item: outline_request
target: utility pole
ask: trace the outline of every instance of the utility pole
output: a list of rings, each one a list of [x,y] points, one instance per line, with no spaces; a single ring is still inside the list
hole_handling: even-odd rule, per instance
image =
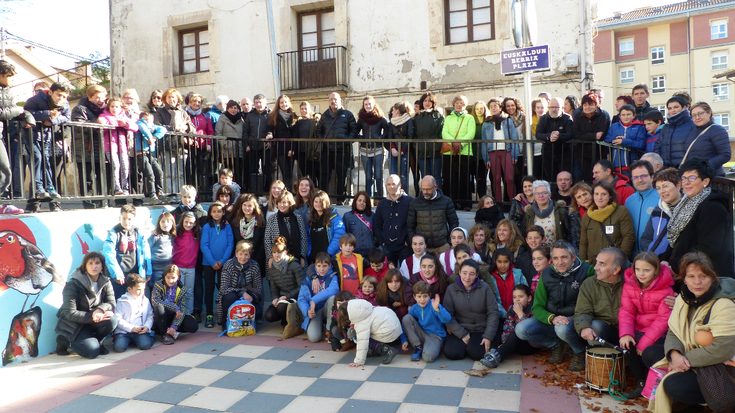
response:
[[[4,26],[0,28],[0,59],[5,59],[6,54],[5,47],[5,30]]]

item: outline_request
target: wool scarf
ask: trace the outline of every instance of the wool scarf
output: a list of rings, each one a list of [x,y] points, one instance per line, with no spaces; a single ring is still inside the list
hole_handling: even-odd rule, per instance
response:
[[[279,115],[287,124],[291,124],[292,116],[292,114],[279,108],[278,111]]]
[[[193,110],[188,106],[186,107],[186,111],[191,117],[195,117],[201,114],[202,113],[202,109],[200,107],[200,109],[195,111]]]
[[[523,112],[516,111],[515,115],[509,115],[510,118],[513,122],[516,128],[524,124],[525,122],[525,116]]]
[[[372,126],[378,124],[383,118],[374,114],[373,112],[368,112],[362,111],[358,114],[359,118],[359,119],[363,120],[367,124]]]
[[[278,270],[282,274],[286,274],[288,265],[292,259],[293,258],[289,255],[284,257],[279,261],[275,261],[274,259],[273,264],[274,268]]]
[[[297,219],[293,211],[289,211],[287,214],[283,214],[280,210],[276,212],[276,214],[279,227],[279,235],[287,238],[287,250],[292,253],[294,257],[299,259],[304,257],[301,256],[301,235]]]
[[[249,221],[244,216],[240,221],[239,226],[240,234],[243,239],[248,240],[253,238],[254,230],[256,224],[256,219],[254,215]]]
[[[698,207],[711,193],[711,188],[707,187],[691,198],[686,195],[683,196],[681,200],[676,206],[673,211],[673,215],[667,227],[667,238],[672,247],[676,242],[681,232],[689,223]]]
[[[410,115],[406,113],[398,117],[395,117],[391,118],[391,122],[393,125],[397,127],[402,125],[406,123],[409,119],[411,119]]]
[[[587,213],[592,220],[599,222],[603,222],[610,217],[617,207],[617,203],[612,203],[601,209],[598,209],[596,205],[591,206]]]
[[[242,116],[241,116],[240,112],[238,112],[234,115],[233,115],[228,111],[226,111],[222,114],[225,116],[234,124],[235,124],[239,121],[237,120],[242,120]]]
[[[545,209],[541,210],[539,207],[537,202],[533,202],[532,207],[535,215],[539,218],[544,219],[548,217],[553,211],[554,207],[554,204],[551,200],[548,205]]]

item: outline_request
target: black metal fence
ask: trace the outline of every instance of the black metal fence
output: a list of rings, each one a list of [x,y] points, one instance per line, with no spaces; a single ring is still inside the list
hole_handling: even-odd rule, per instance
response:
[[[536,177],[554,182],[559,171],[570,171],[576,180],[592,181],[592,166],[599,159],[630,160],[630,151],[599,142],[542,143],[538,141],[456,141],[455,149],[445,140],[403,140],[365,139],[352,142],[347,140],[265,139],[246,141],[222,137],[170,132],[156,143],[156,152],[145,152],[131,144],[114,154],[105,148],[106,135],[115,131],[114,127],[91,123],[68,122],[60,126],[38,126],[47,138],[40,140],[10,121],[4,129],[3,139],[12,165],[13,177],[9,190],[4,194],[3,203],[38,198],[37,193],[51,188],[59,194],[60,200],[107,201],[144,198],[159,193],[176,197],[184,185],[196,186],[202,200],[213,199],[212,186],[218,179],[218,170],[230,168],[243,192],[266,195],[273,180],[280,179],[290,191],[300,176],[309,175],[317,187],[324,190],[338,202],[352,198],[359,191],[365,190],[375,199],[386,197],[385,182],[389,174],[399,174],[404,190],[412,195],[421,194],[420,178],[431,174],[445,195],[450,196],[460,208],[470,208],[482,195],[493,194],[498,203],[507,202],[521,190],[521,177],[527,174],[528,162],[532,163]],[[527,143],[532,143],[534,156],[526,156]],[[133,133],[128,132],[126,141],[133,142]],[[483,149],[489,152],[487,158],[482,156]]]

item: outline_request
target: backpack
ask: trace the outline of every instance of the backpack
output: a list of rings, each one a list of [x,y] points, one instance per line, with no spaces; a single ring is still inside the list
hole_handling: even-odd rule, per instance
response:
[[[256,311],[254,305],[248,301],[241,298],[230,306],[227,313],[226,327],[219,336],[226,334],[230,337],[238,337],[256,335],[255,316]]]

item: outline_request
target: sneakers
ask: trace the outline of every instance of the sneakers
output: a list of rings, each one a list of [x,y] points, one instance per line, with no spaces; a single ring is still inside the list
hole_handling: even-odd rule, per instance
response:
[[[420,347],[416,347],[412,355],[411,356],[411,361],[412,361],[416,362],[421,360],[421,358],[423,351],[422,347],[418,346]]]
[[[35,198],[38,199],[47,199],[51,196],[50,195],[48,192],[41,190],[35,192]]]
[[[399,353],[396,349],[389,345],[382,342],[378,348],[379,354],[384,356],[381,362],[383,364],[390,364],[395,357]]]
[[[56,199],[60,198],[60,196],[56,190],[52,187],[48,187],[46,191],[51,199]]]
[[[162,344],[167,345],[171,345],[175,343],[175,339],[171,336],[167,334],[164,334],[161,339]]]
[[[571,371],[584,371],[585,369],[585,358],[586,356],[584,352],[579,352],[581,353],[575,353],[573,357],[573,359],[569,367],[570,372]]]
[[[206,328],[213,328],[214,326],[214,320],[212,315],[207,315],[205,325]]]
[[[500,363],[502,358],[496,349],[491,349],[480,361],[485,367],[492,368],[497,368]]]
[[[558,364],[564,361],[564,353],[566,349],[566,345],[567,344],[563,343],[558,346],[552,350],[552,355],[547,359],[547,363],[552,364]]]
[[[9,204],[3,204],[5,205],[0,205],[0,214],[5,214],[12,215],[23,214],[25,211],[22,209]]]
[[[149,204],[154,205],[159,205],[162,203],[158,196],[154,195],[150,197]]]
[[[123,191],[118,189],[118,191],[117,189],[114,193],[114,195],[118,196],[116,195],[124,195],[124,192]]]

